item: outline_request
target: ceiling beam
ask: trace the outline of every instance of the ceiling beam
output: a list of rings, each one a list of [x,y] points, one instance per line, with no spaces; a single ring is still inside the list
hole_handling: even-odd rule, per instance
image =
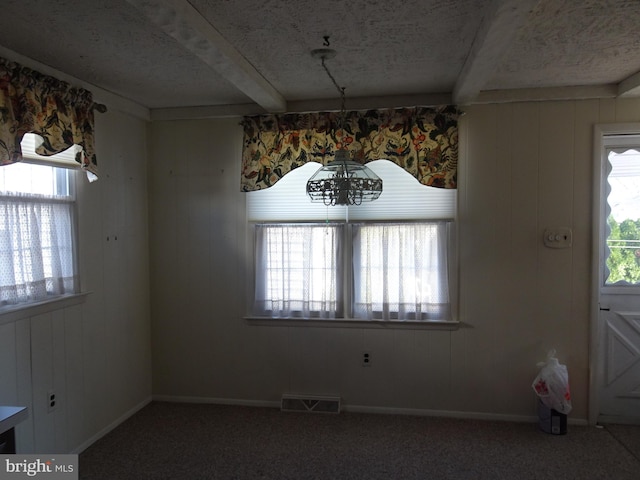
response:
[[[139,9],[149,19],[177,41],[185,48],[193,53],[210,66],[220,75],[267,111],[272,112],[286,112],[286,102],[282,95],[245,59],[243,55],[220,34],[216,28],[212,25],[186,0],[126,0],[132,5]]]
[[[242,105],[228,105],[185,107],[159,108],[151,110],[151,121],[158,121],[237,117],[265,114],[263,110],[255,104],[246,104]],[[346,106],[346,110],[362,110],[425,106],[437,106],[451,104],[451,94],[438,94],[406,95],[367,97],[349,97]],[[340,111],[340,98],[320,99],[288,102],[288,113],[298,113],[328,111]]]
[[[640,72],[637,72],[624,80],[618,84],[618,96],[625,97],[635,97],[640,96]]]
[[[440,94],[416,94],[360,97],[347,97],[345,106],[346,110],[360,110],[383,109],[422,106],[438,106],[451,104],[451,95],[448,93]],[[289,111],[296,112],[340,111],[340,99],[323,99],[292,101],[288,103]]]
[[[555,87],[535,88],[504,90],[490,90],[480,92],[471,103],[476,104],[492,104],[522,102],[555,101],[613,98],[617,97],[617,87],[614,83],[609,85],[578,86],[562,87]]]
[[[484,16],[453,91],[453,103],[460,105],[472,103],[499,66],[504,54],[512,44],[517,32],[525,23],[529,13],[540,0],[494,0],[487,8]]]

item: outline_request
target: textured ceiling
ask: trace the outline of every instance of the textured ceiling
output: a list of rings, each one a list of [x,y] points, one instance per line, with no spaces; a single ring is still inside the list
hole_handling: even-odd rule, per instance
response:
[[[177,107],[227,107],[242,106],[261,111],[287,111],[338,97],[337,91],[310,50],[322,47],[326,34],[337,55],[326,62],[339,85],[345,87],[348,102],[385,98],[391,104],[446,102],[463,104],[482,101],[483,95],[534,89],[570,88],[599,87],[598,92],[640,96],[640,2],[636,0],[354,0],[258,0],[3,0],[0,21],[0,45],[3,51],[40,63],[153,110]]]
[[[539,3],[518,32],[513,43],[498,66],[496,73],[487,84],[487,89],[503,89],[559,86],[615,84],[640,71],[640,3],[636,0],[619,1],[607,0],[546,0]]]
[[[481,20],[482,2],[477,0],[401,1],[333,1],[317,2],[306,0],[252,2],[253,8],[239,9],[238,2],[213,2],[205,0],[191,0],[192,5],[206,17],[212,20],[222,35],[239,50],[264,77],[289,100],[335,97],[335,88],[324,74],[319,62],[310,55],[311,50],[323,47],[323,35],[330,35],[329,42],[338,53],[329,63],[329,67],[341,86],[345,86],[349,95],[360,96],[450,92],[467,55]]]

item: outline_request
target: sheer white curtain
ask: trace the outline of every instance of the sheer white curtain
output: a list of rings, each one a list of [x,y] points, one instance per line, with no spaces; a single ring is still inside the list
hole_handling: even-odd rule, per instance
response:
[[[340,225],[326,225],[267,224],[255,225],[256,233],[256,280],[254,314],[276,317],[332,318],[341,315],[342,305],[342,229]]]
[[[448,222],[389,224],[365,224],[353,225],[354,301],[354,318],[391,320],[451,320],[451,313],[448,280]]]
[[[75,292],[76,274],[74,264],[74,252],[73,235],[74,227],[72,202],[51,199],[41,195],[15,195],[3,194],[0,198],[0,306],[42,300],[49,296]]]

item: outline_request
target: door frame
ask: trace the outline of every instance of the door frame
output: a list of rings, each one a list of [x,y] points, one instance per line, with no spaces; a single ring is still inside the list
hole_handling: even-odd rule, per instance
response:
[[[596,425],[600,412],[600,395],[599,386],[604,374],[601,367],[603,351],[600,341],[599,305],[600,285],[600,280],[603,274],[604,259],[602,255],[602,243],[604,239],[605,222],[601,221],[604,217],[604,202],[600,201],[603,191],[603,183],[606,178],[605,162],[603,162],[604,148],[603,137],[609,135],[640,134],[640,123],[619,123],[617,124],[596,124],[594,128],[593,149],[593,173],[592,222],[591,302],[590,309],[589,379],[589,397],[588,420],[590,425]]]

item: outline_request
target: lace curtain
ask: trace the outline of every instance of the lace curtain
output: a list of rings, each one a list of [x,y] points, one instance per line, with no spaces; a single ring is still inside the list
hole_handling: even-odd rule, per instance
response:
[[[74,88],[70,84],[42,74],[16,63],[0,58],[0,165],[10,164],[22,160],[22,153],[20,143],[24,134],[28,132],[36,133],[43,138],[43,142],[35,151],[41,155],[52,155],[65,150],[76,144],[81,146],[82,150],[77,153],[76,159],[85,170],[97,176],[97,163],[94,147],[94,105],[91,92],[80,88]]]
[[[76,274],[74,270],[73,217],[73,202],[57,201],[38,195],[13,196],[5,194],[0,197],[0,306],[43,300],[51,296],[74,292],[77,282]]]
[[[254,314],[283,318],[291,317],[314,318],[333,318],[342,315],[342,249],[343,227],[339,225],[326,225],[260,224],[256,226],[256,281]]]
[[[256,224],[256,280],[254,314],[278,318],[343,318],[344,316],[369,320],[385,320],[450,321],[451,317],[448,253],[451,223],[446,221],[417,223],[352,224],[352,240],[344,244],[344,225],[294,224]],[[344,253],[353,249],[352,262],[345,262]],[[348,272],[353,280],[344,285],[342,280]]]
[[[353,255],[354,273],[354,317],[368,319],[395,320],[451,320],[447,248],[448,242],[448,222],[392,224],[364,224],[354,225]]]
[[[343,129],[339,128],[340,123],[340,113],[317,113],[255,116],[243,118],[244,132],[241,187],[243,191],[254,191],[270,187],[290,171],[310,161],[315,161],[325,164],[333,159],[336,150],[345,147],[350,151],[354,160],[363,163],[373,160],[387,159],[402,167],[424,185],[443,188],[456,188],[457,177],[458,137],[457,120],[460,112],[452,105],[438,108],[425,107],[347,112]]]

